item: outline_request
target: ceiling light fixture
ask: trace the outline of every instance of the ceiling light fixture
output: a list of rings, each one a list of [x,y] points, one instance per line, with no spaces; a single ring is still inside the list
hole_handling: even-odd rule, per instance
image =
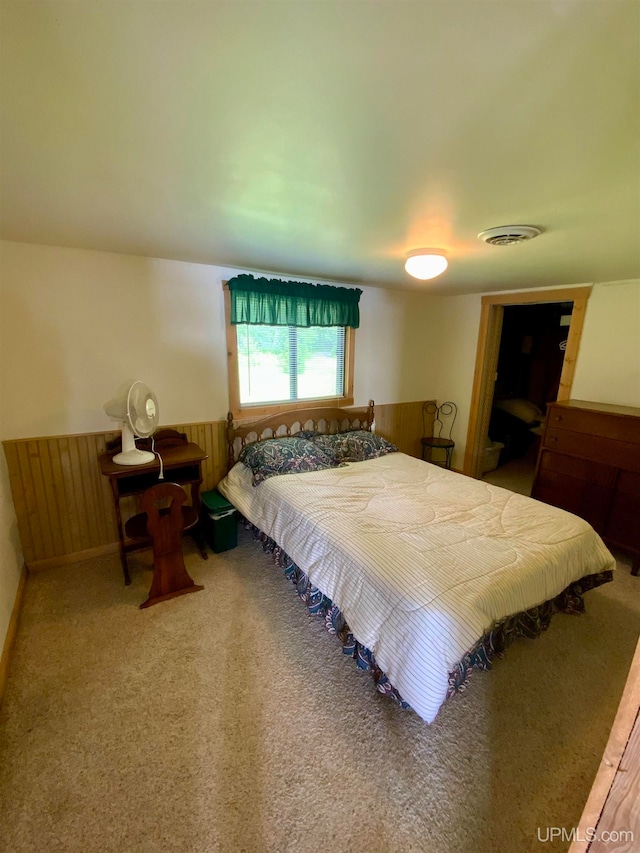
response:
[[[448,266],[448,261],[443,251],[438,249],[428,249],[424,248],[414,250],[408,253],[405,268],[410,275],[421,280],[426,280],[434,278],[444,272]]]

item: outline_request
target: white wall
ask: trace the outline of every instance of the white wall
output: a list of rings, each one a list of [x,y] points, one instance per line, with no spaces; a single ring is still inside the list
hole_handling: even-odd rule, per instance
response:
[[[588,303],[572,389],[572,398],[640,407],[640,280],[594,284]],[[433,378],[435,393],[439,402],[450,399],[458,403],[459,413],[453,436],[456,442],[453,466],[462,469],[464,457],[481,309],[481,294],[433,299],[429,304],[429,331],[437,337],[440,356],[437,361],[441,367]]]
[[[242,270],[82,250],[5,242],[0,245],[0,439],[10,439],[108,430],[113,427],[102,406],[128,378],[140,378],[156,390],[163,424],[224,419],[228,408],[225,327],[221,282]],[[356,404],[410,401],[432,395],[433,359],[425,359],[424,323],[429,319],[424,296],[365,287],[361,300],[361,327],[357,333],[355,372]],[[23,563],[4,455],[0,454],[0,649],[4,641]]]
[[[0,654],[2,651],[14,604],[23,562],[22,554],[13,504],[9,484],[4,452],[0,448]]]
[[[588,304],[571,396],[576,399],[640,407],[640,280],[598,284],[594,287]]]
[[[440,357],[439,361],[440,369],[436,379],[435,394],[438,403],[453,401],[458,406],[458,412],[452,435],[456,443],[453,456],[453,467],[459,470],[463,467],[473,382],[481,308],[481,298],[477,296],[455,296],[441,299],[439,304],[437,318],[441,336],[439,344]]]
[[[126,380],[138,377],[154,389],[159,399],[161,424],[223,419],[228,408],[225,329],[221,281],[242,270],[82,250],[6,242],[1,244],[0,268],[3,284],[0,348],[0,392],[5,402],[0,413],[0,438],[6,439],[100,431],[113,427],[102,407]],[[424,336],[420,321],[426,297],[417,294],[364,287],[361,302],[361,327],[357,332],[355,382],[357,406],[373,398],[378,404],[418,399],[433,393],[431,378],[436,366],[406,359],[406,351]]]
[[[199,421],[220,417],[226,408],[225,347],[223,306],[219,270],[207,266],[113,254],[3,242],[0,268],[3,280],[2,339],[0,387],[4,402],[0,431],[2,439],[106,430],[114,426],[101,408],[128,378],[142,378],[159,396],[162,422]]]
[[[4,439],[105,430],[113,426],[101,407],[124,381],[137,376],[153,387],[159,397],[162,423],[207,421],[225,418],[228,402],[222,282],[239,271],[227,268],[98,252],[6,242],[1,244],[2,302],[0,345],[0,437]],[[361,301],[361,327],[357,334],[355,380],[356,405],[373,398],[378,404],[436,397],[440,401],[452,399],[459,405],[454,466],[461,467],[464,452],[481,304],[481,295],[446,297],[365,287]],[[640,280],[596,284],[589,299],[572,396],[583,399],[640,406]]]
[[[228,401],[222,280],[244,270],[90,251],[7,242],[0,244],[0,438],[6,439],[107,430],[113,425],[102,409],[123,381],[138,377],[154,388],[159,398],[162,424],[224,419]],[[373,398],[378,404],[432,398],[457,402],[455,468],[463,464],[481,306],[480,295],[445,297],[364,287],[361,302],[361,325],[356,340],[355,401],[358,406]],[[595,284],[589,301],[575,375],[573,397],[640,407],[640,280]],[[0,456],[0,645],[4,639],[23,563],[9,488],[4,453]]]
[[[15,514],[10,489],[4,452],[0,447],[0,654],[2,653],[18,587],[23,561]],[[3,399],[0,393],[0,413],[3,407]],[[2,297],[2,284],[0,280],[0,301]],[[0,345],[1,347],[2,328],[0,324]],[[7,363],[0,361],[0,365]]]

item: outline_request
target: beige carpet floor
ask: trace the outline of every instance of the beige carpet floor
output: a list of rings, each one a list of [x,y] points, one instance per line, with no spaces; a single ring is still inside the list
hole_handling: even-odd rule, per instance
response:
[[[523,495],[529,496],[531,495],[535,472],[535,462],[527,458],[516,458],[490,472],[484,474],[482,478],[485,482],[502,487]]]
[[[370,675],[359,671],[319,621],[308,616],[289,583],[248,533],[241,531],[239,548],[203,562],[188,544],[188,569],[206,590],[139,611],[151,581],[147,556],[132,559],[133,585],[124,588],[117,558],[110,556],[30,576],[5,701],[0,712],[0,849],[13,852],[195,851],[335,851],[358,853],[404,850],[444,853],[502,853],[566,849],[566,844],[539,843],[538,828],[574,825],[582,812],[617,707],[640,628],[640,583],[622,562],[615,582],[587,595],[587,614],[578,617],[558,614],[540,640],[516,642],[490,673],[474,674],[466,691],[446,704],[431,727],[375,692]]]

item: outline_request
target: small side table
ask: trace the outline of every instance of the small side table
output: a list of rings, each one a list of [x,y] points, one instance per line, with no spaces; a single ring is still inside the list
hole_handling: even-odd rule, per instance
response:
[[[437,464],[448,469],[451,469],[453,450],[455,446],[455,442],[451,439],[436,437],[421,437],[422,453],[422,457],[423,461],[434,461],[432,460],[425,460],[426,451],[436,449],[445,451],[445,464],[434,462],[432,464]]]
[[[156,449],[162,456],[164,470],[168,481],[184,486],[190,486],[192,503],[199,524],[192,527],[202,558],[207,560],[208,556],[204,543],[199,535],[201,530],[199,489],[203,482],[202,462],[208,458],[207,453],[194,443],[187,442],[186,435],[172,430],[161,430],[156,435]],[[126,558],[127,553],[149,547],[142,541],[125,542],[125,526],[123,522],[120,505],[121,498],[142,494],[148,489],[163,481],[159,481],[160,465],[157,459],[144,465],[132,466],[122,466],[113,462],[114,451],[100,455],[99,460],[102,474],[109,478],[112,491],[120,549],[120,555],[125,585],[129,585],[131,580]],[[135,533],[137,528],[130,531]]]

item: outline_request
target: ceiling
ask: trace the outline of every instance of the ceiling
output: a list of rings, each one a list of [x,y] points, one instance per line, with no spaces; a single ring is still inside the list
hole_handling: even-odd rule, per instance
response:
[[[640,278],[640,4],[634,0],[421,0],[339,0],[106,2],[2,1],[1,130],[1,233],[4,239],[162,257],[329,280],[449,294]],[[403,271],[405,252],[423,246],[446,249],[451,264],[441,278],[416,282]],[[545,232],[530,243],[498,248],[477,239],[480,230],[507,224],[534,224]]]

